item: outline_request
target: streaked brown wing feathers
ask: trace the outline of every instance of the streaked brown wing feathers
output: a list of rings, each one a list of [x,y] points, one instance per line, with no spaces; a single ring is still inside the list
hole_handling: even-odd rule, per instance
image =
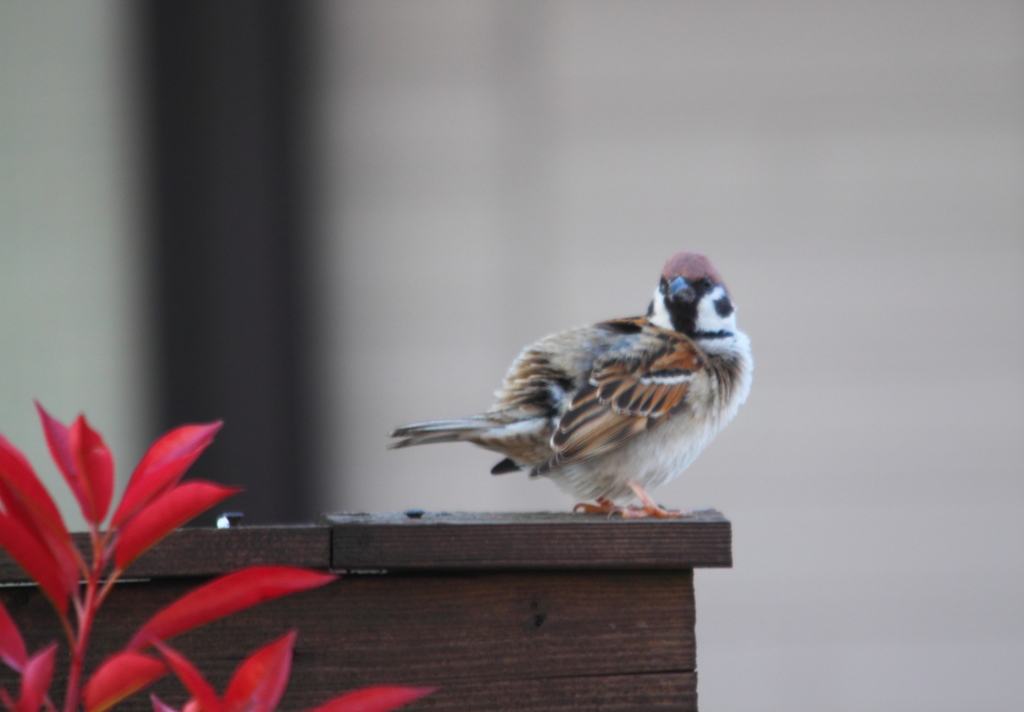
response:
[[[612,449],[647,428],[647,419],[627,416],[617,413],[597,398],[597,388],[589,384],[580,390],[585,400],[580,407],[576,407],[576,401],[560,422],[552,437],[551,443],[558,464],[592,457]]]
[[[690,381],[695,370],[701,367],[702,357],[696,346],[684,336],[668,331],[648,326],[633,348],[625,352],[610,354],[597,361],[588,381],[575,395],[568,411],[562,416],[550,442],[555,454],[542,470],[594,457],[614,449],[670,416],[684,410]]]

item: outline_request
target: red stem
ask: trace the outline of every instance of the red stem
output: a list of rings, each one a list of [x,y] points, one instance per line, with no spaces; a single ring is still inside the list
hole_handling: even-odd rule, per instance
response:
[[[93,548],[92,565],[87,572],[85,597],[80,606],[76,606],[78,625],[78,632],[71,645],[71,659],[64,708],[64,712],[78,712],[81,682],[87,648],[92,627],[99,604],[97,593],[100,577],[107,558],[96,525],[90,522],[90,537]]]
[[[97,609],[101,606],[113,588],[115,584],[123,572],[123,569],[115,568],[104,582],[95,603]]]

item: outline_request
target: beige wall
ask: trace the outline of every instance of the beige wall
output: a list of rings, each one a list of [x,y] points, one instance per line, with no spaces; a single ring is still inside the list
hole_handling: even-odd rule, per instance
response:
[[[721,508],[734,522],[736,566],[732,571],[701,571],[697,578],[701,708],[705,710],[1016,710],[1024,697],[1024,477],[1024,362],[1024,8],[1019,2],[899,3],[322,2],[321,25],[327,45],[320,87],[320,287],[329,300],[323,319],[324,359],[325,509],[568,509],[574,502],[548,483],[486,474],[496,457],[459,444],[386,452],[386,432],[400,422],[471,414],[487,407],[505,369],[521,346],[556,329],[644,310],[663,260],[678,249],[704,250],[727,278],[754,346],[757,366],[752,397],[735,422],[684,476],[656,493],[669,506]]]
[[[735,422],[683,477],[656,493],[671,507],[718,507],[735,522],[735,569],[697,573],[702,710],[1017,710],[1024,695],[1024,478],[1024,361],[1024,7],[1019,3],[810,3],[321,2],[322,60],[317,113],[322,363],[324,509],[568,509],[574,502],[548,483],[486,474],[496,457],[463,445],[386,452],[384,435],[397,423],[481,411],[519,347],[556,329],[643,310],[663,259],[680,248],[704,250],[726,275],[754,344],[757,369],[752,397]],[[124,476],[150,433],[133,83],[126,3],[0,2],[0,428],[54,479],[30,405],[36,396],[66,420],[82,409],[109,439]]]
[[[83,410],[114,451],[120,480],[125,482],[152,431],[144,341],[144,291],[139,223],[133,78],[134,64],[124,3],[112,0],[67,3],[48,0],[14,0],[0,3],[0,356],[0,431],[21,448],[56,492],[71,526],[82,527],[78,510],[50,461],[31,400],[38,399],[56,416],[68,422]]]

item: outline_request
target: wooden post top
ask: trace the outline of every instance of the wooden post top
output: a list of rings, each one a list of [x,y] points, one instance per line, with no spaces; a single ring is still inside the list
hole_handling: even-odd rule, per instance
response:
[[[291,526],[241,526],[228,529],[196,528],[177,530],[133,563],[124,576],[130,578],[201,577],[218,575],[251,565],[288,565],[351,572],[472,570],[689,569],[697,567],[729,567],[732,563],[730,522],[715,510],[703,510],[679,519],[636,520],[564,513],[451,513],[413,512],[385,514],[342,513],[322,515],[319,525]],[[28,581],[24,571],[0,549],[0,584]],[[74,534],[83,551],[88,549],[86,534]]]
[[[438,513],[410,512],[394,514],[328,514],[321,519],[332,528],[332,562],[335,569],[390,569],[413,570],[436,569],[680,569],[731,566],[731,525],[717,510],[705,510],[677,519],[624,520],[618,517],[564,513]]]

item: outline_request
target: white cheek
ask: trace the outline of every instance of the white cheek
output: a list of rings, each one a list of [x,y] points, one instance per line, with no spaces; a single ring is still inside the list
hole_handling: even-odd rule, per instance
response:
[[[735,309],[726,317],[721,317],[716,310],[714,302],[726,295],[725,288],[718,286],[702,298],[698,305],[696,331],[710,332],[727,331],[733,332],[736,328]]]
[[[652,301],[653,305],[653,313],[649,320],[652,324],[658,327],[669,330],[673,329],[671,319],[664,302],[664,298],[659,288],[656,287]]]

